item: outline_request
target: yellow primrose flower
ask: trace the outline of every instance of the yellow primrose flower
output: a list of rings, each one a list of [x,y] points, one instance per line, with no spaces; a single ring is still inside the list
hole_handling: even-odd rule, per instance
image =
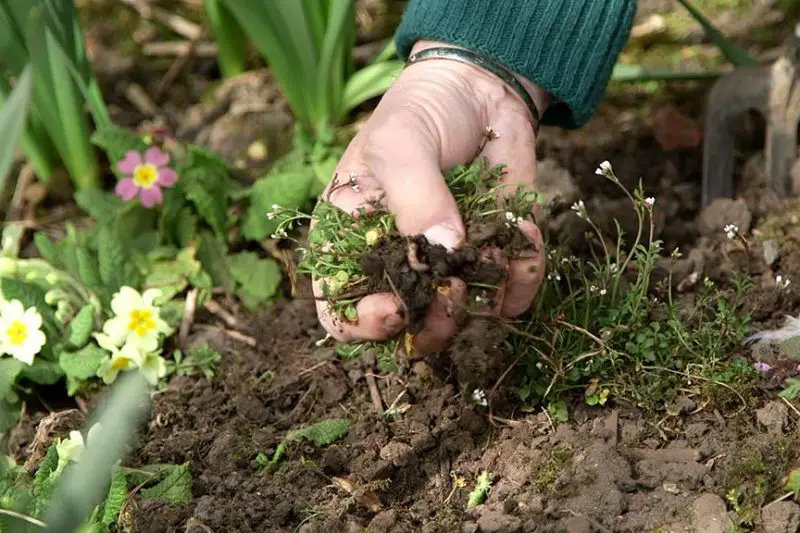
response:
[[[153,353],[149,353],[144,356],[142,364],[140,365],[139,370],[151,386],[155,387],[158,383],[160,379],[166,375],[167,369],[165,360],[160,355]]]
[[[65,440],[58,439],[56,443],[56,449],[59,460],[57,470],[59,472],[70,462],[78,462],[86,449],[95,440],[97,431],[101,427],[99,423],[95,423],[89,430],[87,434],[86,443],[82,434],[78,431],[74,430],[69,433],[69,438]]]
[[[8,354],[19,361],[28,365],[32,365],[34,359],[46,342],[46,335],[41,331],[42,323],[42,318],[38,311],[33,307],[26,309],[19,300],[12,300],[5,303],[0,310],[0,352]]]
[[[155,349],[157,342],[155,339],[149,339],[143,342],[138,343],[132,339],[127,340],[121,348],[117,346],[112,338],[107,335],[100,333],[95,333],[93,335],[99,346],[112,354],[103,361],[98,368],[96,375],[103,379],[104,383],[108,385],[115,381],[119,373],[133,369],[141,366],[144,360],[143,349],[148,348]]]
[[[152,303],[161,293],[156,289],[148,289],[141,294],[131,287],[123,286],[112,298],[111,307],[115,316],[104,323],[103,332],[110,337],[116,346],[123,346],[128,340],[132,340],[143,345],[145,352],[153,351],[156,347],[150,348],[154,341],[157,346],[159,334],[171,335],[172,330],[164,320],[160,318],[159,308]]]

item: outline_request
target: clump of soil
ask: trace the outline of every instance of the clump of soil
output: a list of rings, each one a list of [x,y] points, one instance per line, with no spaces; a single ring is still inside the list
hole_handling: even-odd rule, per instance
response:
[[[410,334],[416,334],[422,329],[426,312],[432,302],[439,287],[449,286],[448,277],[458,277],[468,285],[475,283],[483,285],[496,286],[506,277],[503,261],[486,252],[489,247],[495,247],[506,253],[510,251],[504,247],[514,242],[512,231],[501,223],[477,225],[475,231],[469,232],[466,245],[451,252],[441,245],[433,245],[422,235],[407,238],[397,235],[382,237],[375,246],[361,255],[360,264],[362,272],[369,278],[368,293],[394,292],[403,300],[408,324],[407,329]]]

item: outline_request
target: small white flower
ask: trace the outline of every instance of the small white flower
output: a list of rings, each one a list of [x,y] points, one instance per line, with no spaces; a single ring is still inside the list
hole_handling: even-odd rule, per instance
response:
[[[472,398],[475,403],[479,405],[484,407],[488,405],[486,398],[485,393],[482,389],[475,389],[472,394]]]
[[[42,323],[42,318],[38,311],[33,307],[25,309],[21,301],[17,300],[10,300],[0,310],[0,352],[11,356],[24,364],[32,365],[35,357],[46,343],[46,335],[41,331]]]
[[[600,166],[596,169],[595,173],[598,175],[605,175],[607,176],[611,174],[612,170],[611,164],[607,161],[600,162]]]
[[[784,279],[782,275],[777,275],[775,279],[776,279],[776,282],[778,289],[787,289],[790,283],[791,282],[789,278],[785,278]]]
[[[145,352],[153,351],[157,345],[159,334],[171,335],[173,331],[165,321],[160,318],[160,309],[152,303],[162,293],[157,289],[146,289],[143,294],[128,286],[124,286],[112,297],[111,308],[115,316],[107,321],[103,327],[103,333],[107,335],[116,346],[121,346],[131,339],[138,343],[141,343]]]
[[[87,448],[95,441],[97,432],[101,427],[99,423],[95,423],[87,433],[85,442],[83,436],[79,431],[74,430],[70,432],[68,439],[58,439],[56,443],[56,449],[58,457],[58,462],[57,471],[61,472],[69,462],[78,462]]]
[[[653,197],[649,197],[644,199],[644,201],[647,206],[651,207],[653,206],[655,202],[655,198]]]
[[[585,205],[582,199],[572,204],[571,209],[576,213],[579,218],[586,219],[586,212]]]
[[[277,204],[272,204],[271,209],[274,211],[276,211],[280,210],[280,206]]]
[[[605,296],[607,294],[607,290],[605,288],[601,288],[599,292],[599,293],[601,296]]]
[[[506,220],[511,221],[513,221],[515,218],[514,214],[511,212],[506,210],[505,215]]]
[[[594,285],[591,285],[589,288],[590,292],[592,293],[596,293],[598,291],[598,287]]]
[[[728,239],[732,239],[736,238],[737,235],[739,231],[739,227],[733,224],[727,224],[723,229],[726,233]]]
[[[559,273],[555,272],[551,272],[549,273],[548,274],[547,279],[550,280],[560,281],[561,279],[561,277]]]
[[[618,272],[619,267],[618,266],[616,263],[612,263],[609,267],[609,271],[612,273],[614,273]]]

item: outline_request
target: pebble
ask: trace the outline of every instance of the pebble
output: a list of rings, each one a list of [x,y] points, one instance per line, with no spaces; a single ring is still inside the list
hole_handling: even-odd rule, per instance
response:
[[[402,467],[408,465],[413,457],[414,449],[408,444],[398,441],[391,441],[381,449],[379,454],[381,458],[392,463],[396,467]]]
[[[782,435],[789,421],[789,414],[787,406],[782,402],[776,401],[772,401],[756,411],[756,417],[758,422],[762,425],[767,428],[770,433],[777,435]]]
[[[727,533],[732,530],[727,513],[726,505],[724,501],[720,496],[710,493],[705,493],[697,498],[693,504],[692,511],[693,519],[692,523],[694,531],[706,533]]]

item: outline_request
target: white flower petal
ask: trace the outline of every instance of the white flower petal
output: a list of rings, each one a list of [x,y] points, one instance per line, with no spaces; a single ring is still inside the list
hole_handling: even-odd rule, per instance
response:
[[[155,299],[161,296],[162,292],[161,290],[153,288],[145,290],[141,298],[143,307],[152,307]]]
[[[132,288],[124,285],[113,297],[111,303],[111,308],[115,315],[120,316],[125,316],[130,313],[131,310],[141,307],[143,302],[140,294]]]
[[[103,333],[109,337],[112,344],[119,346],[124,343],[128,335],[128,321],[126,317],[117,316],[111,319],[107,320],[103,326]]]
[[[117,344],[115,337],[106,333],[94,333],[93,336],[100,347],[109,352],[113,354],[117,353],[118,349]],[[104,331],[106,328],[104,325]],[[108,322],[105,323],[108,325]]]
[[[31,329],[37,329],[41,328],[42,324],[42,318],[39,312],[38,312],[33,306],[25,311],[23,316],[25,324]]]

